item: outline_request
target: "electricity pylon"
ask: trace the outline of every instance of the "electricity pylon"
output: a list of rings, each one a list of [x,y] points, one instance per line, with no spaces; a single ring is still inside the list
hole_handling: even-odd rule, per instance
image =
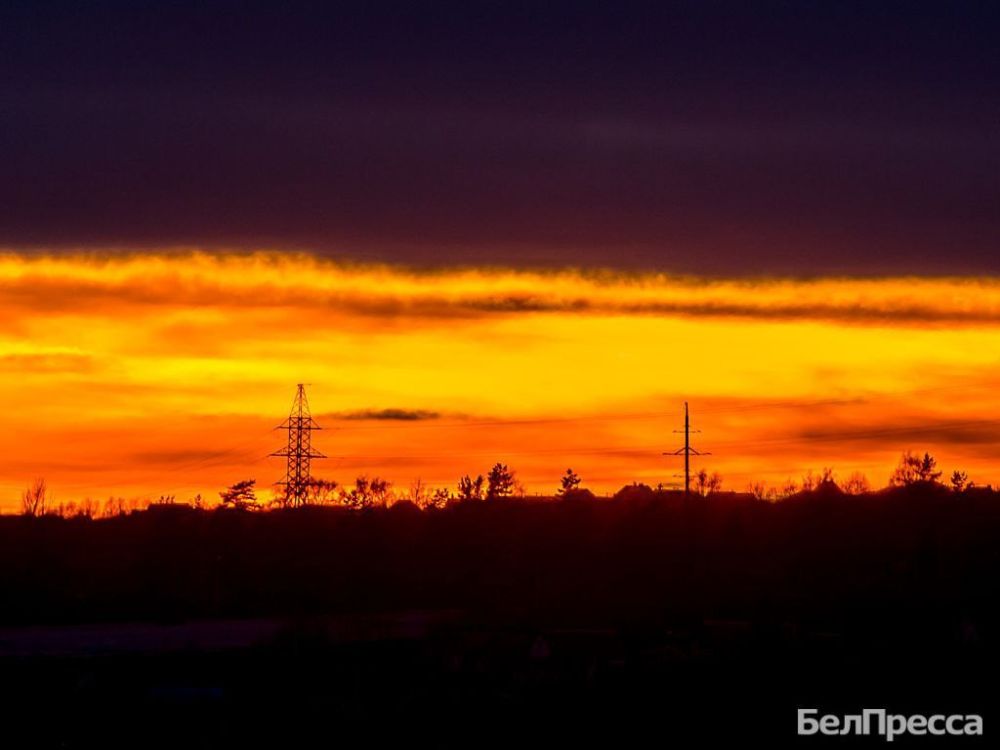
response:
[[[712,454],[709,452],[701,452],[697,450],[690,445],[690,436],[691,432],[700,432],[700,430],[690,430],[690,423],[688,403],[685,401],[685,414],[684,427],[683,431],[678,430],[674,430],[675,433],[684,432],[684,446],[678,450],[668,453],[663,453],[663,455],[684,455],[684,467],[685,495],[690,496],[690,455],[704,456]]]
[[[291,506],[300,506],[306,504],[311,483],[310,465],[313,458],[327,458],[324,454],[311,447],[311,431],[322,429],[311,417],[304,384],[298,384],[297,393],[288,418],[275,429],[287,429],[287,447],[270,455],[288,458],[285,479],[277,484],[285,487],[284,503]]]

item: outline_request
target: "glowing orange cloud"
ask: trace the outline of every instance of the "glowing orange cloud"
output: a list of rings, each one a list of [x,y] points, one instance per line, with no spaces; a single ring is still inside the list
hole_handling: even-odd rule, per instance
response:
[[[742,490],[753,477],[775,482],[830,464],[842,474],[863,469],[880,485],[901,450],[934,450],[945,466],[966,468],[982,483],[993,478],[1000,441],[995,373],[1000,329],[1000,283],[992,279],[920,279],[712,280],[598,272],[531,272],[496,269],[417,270],[336,264],[309,256],[176,254],[37,257],[12,252],[0,257],[0,389],[7,425],[0,438],[0,507],[14,509],[20,489],[34,476],[45,476],[58,498],[206,494],[248,475],[265,485],[281,476],[280,462],[265,457],[282,439],[270,430],[285,414],[296,382],[309,382],[314,411],[326,428],[316,442],[332,458],[316,470],[344,482],[361,473],[379,473],[403,488],[418,477],[430,485],[453,485],[460,473],[485,471],[496,459],[512,464],[530,492],[550,492],[569,465],[596,491],[612,491],[630,480],[672,483],[680,464],[660,454],[674,447],[683,400],[691,401],[701,447],[714,452],[700,465],[722,472],[727,486]]]

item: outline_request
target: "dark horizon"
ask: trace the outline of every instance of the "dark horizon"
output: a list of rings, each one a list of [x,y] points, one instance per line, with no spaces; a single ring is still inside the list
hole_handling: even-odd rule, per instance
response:
[[[873,496],[847,496],[821,489],[789,502],[768,503],[726,494],[712,501],[640,492],[608,500],[459,502],[426,514],[406,505],[358,513],[313,507],[259,514],[167,506],[102,521],[0,516],[0,667],[0,694],[9,710],[4,735],[31,737],[30,747],[135,747],[177,747],[196,739],[202,747],[304,746],[323,739],[357,740],[371,747],[594,747],[646,747],[651,736],[686,747],[702,742],[734,744],[756,737],[781,748],[795,741],[797,708],[844,716],[883,706],[889,714],[981,716],[962,745],[985,746],[995,732],[997,648],[1000,503],[993,492],[953,492],[919,482]]]

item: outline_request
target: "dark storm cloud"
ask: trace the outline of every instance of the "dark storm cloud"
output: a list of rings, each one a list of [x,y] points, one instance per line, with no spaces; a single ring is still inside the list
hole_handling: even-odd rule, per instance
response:
[[[10,247],[150,246],[281,247],[427,265],[462,263],[628,266],[711,273],[1000,273],[995,247],[1000,239],[1000,156],[996,11],[986,4],[825,3],[485,3],[14,3],[0,9],[0,241]]]

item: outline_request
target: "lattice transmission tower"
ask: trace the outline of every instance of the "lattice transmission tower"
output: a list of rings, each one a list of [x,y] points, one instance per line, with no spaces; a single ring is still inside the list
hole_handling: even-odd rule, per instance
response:
[[[287,463],[285,479],[277,484],[284,486],[284,504],[292,506],[300,506],[306,504],[311,483],[310,465],[312,459],[326,458],[326,456],[311,446],[311,431],[322,429],[311,416],[304,384],[297,384],[297,392],[289,416],[277,429],[287,429],[287,447],[270,455],[275,456],[286,457]]]

